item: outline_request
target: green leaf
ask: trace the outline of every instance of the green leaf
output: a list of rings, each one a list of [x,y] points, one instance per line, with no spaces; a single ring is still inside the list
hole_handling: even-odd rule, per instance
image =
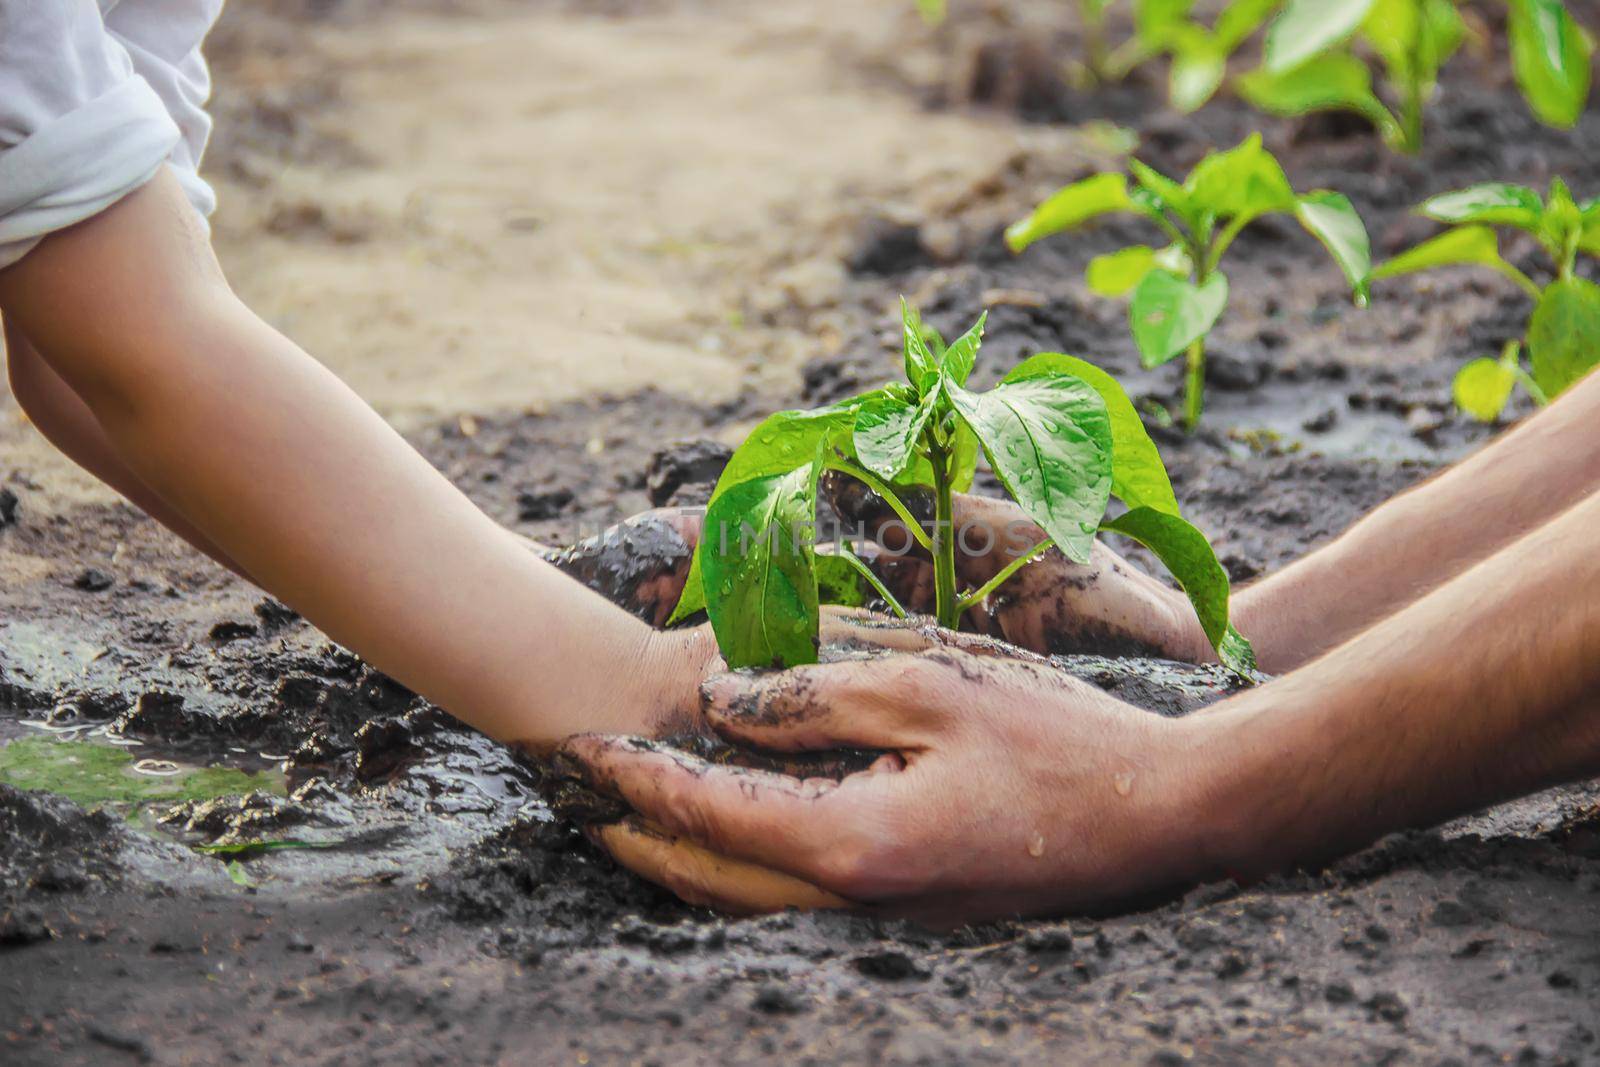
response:
[[[939,365],[925,339],[925,329],[919,310],[901,296],[903,329],[904,370],[908,382],[921,394],[937,379]]]
[[[1216,649],[1221,663],[1240,677],[1253,682],[1258,680],[1256,655],[1251,644],[1235,627],[1230,624],[1221,643]]]
[[[1509,225],[1535,233],[1545,206],[1541,198],[1534,190],[1508,183],[1491,182],[1436,196],[1424,202],[1418,210],[1420,214],[1441,222],[1456,224],[1472,223]]]
[[[1537,234],[1559,264],[1564,262],[1569,250],[1581,242],[1581,235],[1585,225],[1582,210],[1574,199],[1565,181],[1559,177],[1553,179],[1539,224]]]
[[[1249,646],[1235,631],[1235,642],[1228,641],[1230,631],[1229,612],[1230,585],[1227,573],[1220,563],[1204,534],[1179,516],[1149,508],[1136,508],[1117,518],[1102,523],[1103,530],[1131,538],[1152,551],[1173,576],[1189,598],[1207,638],[1230,668],[1238,670],[1243,666]],[[1252,653],[1248,658],[1253,668]]]
[[[1133,334],[1145,366],[1154,368],[1170,360],[1210,332],[1227,306],[1229,288],[1227,278],[1219,273],[1213,274],[1204,285],[1198,287],[1165,271],[1153,271],[1145,277],[1134,291],[1130,306],[1130,320]]]
[[[1183,113],[1192,113],[1212,99],[1221,85],[1227,70],[1227,53],[1214,47],[1202,47],[1185,50],[1174,56],[1171,65],[1169,81],[1169,98],[1174,108]]]
[[[981,345],[988,312],[984,311],[972,328],[946,348],[941,359],[942,372],[960,385],[965,385],[975,364],[977,354]]]
[[[1600,360],[1600,287],[1584,279],[1575,278],[1555,282],[1547,288],[1531,319],[1528,332],[1528,345],[1533,378],[1551,400],[1588,373]]]
[[[1263,148],[1260,134],[1256,132],[1232,150],[1210,154],[1197,165],[1183,186],[1196,207],[1223,218],[1243,216],[1253,217],[1270,212],[1293,210],[1296,197],[1278,161]]]
[[[1120,173],[1108,172],[1099,174],[1059,190],[1036,207],[1032,213],[1007,228],[1005,238],[1012,251],[1019,252],[1038,240],[1076,227],[1092,219],[1109,213],[1134,210],[1128,195],[1126,176]]]
[[[969,492],[974,480],[980,445],[976,435],[963,419],[958,418],[954,420],[956,424],[953,439],[951,464],[949,475],[953,490],[957,492]],[[925,484],[931,484],[931,478]]]
[[[1591,88],[1593,44],[1559,0],[1511,0],[1508,23],[1511,55],[1516,80],[1535,115],[1548,125],[1569,129],[1575,125],[1585,109]]]
[[[1217,45],[1224,53],[1231,54],[1271,18],[1282,4],[1282,0],[1233,0],[1218,16],[1213,32]]]
[[[867,607],[875,597],[882,600],[894,614],[903,619],[908,617],[908,612],[873,570],[846,545],[840,545],[837,555],[818,555],[816,561],[818,568],[819,588],[823,593],[823,602],[848,607]],[[846,570],[854,586],[846,584]],[[840,599],[830,599],[830,595],[837,595]]]
[[[1372,271],[1370,238],[1361,217],[1347,197],[1338,193],[1319,191],[1299,197],[1295,214],[1302,226],[1320,240],[1341,268],[1359,303],[1364,305],[1367,298],[1368,278]]]
[[[918,10],[925,22],[931,26],[937,26],[943,22],[947,13],[947,0],[916,0]]]
[[[1251,104],[1272,114],[1294,116],[1325,110],[1348,110],[1364,115],[1391,143],[1401,136],[1400,126],[1373,90],[1371,72],[1363,61],[1348,53],[1330,53],[1289,71],[1275,73],[1263,68],[1244,75],[1237,82],[1239,93]]]
[[[1088,266],[1086,280],[1090,289],[1099,295],[1113,298],[1125,295],[1156,267],[1156,251],[1148,246],[1133,246],[1117,252],[1095,257]]]
[[[855,608],[865,607],[872,598],[873,592],[858,570],[846,557],[825,552],[818,552],[813,559],[820,603]]]
[[[825,443],[850,444],[857,410],[863,405],[885,395],[885,391],[876,391],[819,409],[782,411],[769,416],[756,427],[734,453],[715,486],[711,498],[712,503],[731,487],[748,481],[786,473],[813,463],[819,447]],[[707,607],[703,578],[702,546],[697,546],[677,605],[666,624],[675,625]]]
[[[249,876],[241,862],[237,859],[226,862],[225,869],[228,877],[234,884],[243,888],[255,888],[256,884]]]
[[[1377,267],[1371,274],[1371,280],[1379,280],[1441,267],[1460,265],[1483,265],[1498,268],[1504,262],[1500,255],[1498,238],[1494,231],[1485,226],[1474,225],[1451,230],[1412,248]]]
[[[1283,74],[1301,67],[1308,61],[1351,37],[1362,24],[1373,5],[1373,0],[1290,0],[1283,13],[1271,27],[1266,38],[1265,69],[1272,74]]]
[[[1157,214],[1168,208],[1180,217],[1189,218],[1193,210],[1191,199],[1183,186],[1150,167],[1138,159],[1128,159],[1129,171],[1144,191],[1154,202],[1141,210]]]
[[[701,555],[709,617],[722,655],[731,669],[750,667],[787,667],[816,662],[820,608],[810,533],[815,521],[818,463],[784,473],[755,478],[730,487],[708,507],[701,543]]]
[[[1186,25],[1194,0],[1136,0],[1134,14],[1135,31],[1139,39],[1150,53],[1163,51],[1169,46],[1173,36]]]
[[[1398,86],[1416,86],[1423,95],[1430,93],[1435,85],[1440,67],[1458,49],[1464,38],[1465,26],[1456,7],[1456,0],[1376,0],[1363,26],[1363,35],[1385,63],[1392,82]]]
[[[911,459],[919,439],[934,411],[937,394],[936,390],[916,403],[909,403],[884,393],[867,401],[856,412],[852,436],[856,458],[869,470],[890,481],[899,477]]]
[[[987,393],[972,393],[946,382],[954,408],[974,431],[995,473],[1018,504],[1073,562],[1086,563],[1110,494],[1113,440],[1106,404],[1089,384],[1076,377],[1062,375],[1024,379],[999,385]]]
[[[1109,373],[1087,361],[1062,353],[1040,353],[1022,362],[1003,379],[1005,383],[1054,374],[1068,374],[1080,378],[1094,389],[1105,403],[1110,423],[1112,442],[1112,493],[1131,508],[1145,507],[1176,515],[1179,510],[1169,477],[1159,452],[1130,398],[1116,380]]]
[[[1464,365],[1455,377],[1452,386],[1453,399],[1459,408],[1478,421],[1492,423],[1499,417],[1506,407],[1517,380],[1516,365],[1508,366],[1501,360],[1480,357]]]

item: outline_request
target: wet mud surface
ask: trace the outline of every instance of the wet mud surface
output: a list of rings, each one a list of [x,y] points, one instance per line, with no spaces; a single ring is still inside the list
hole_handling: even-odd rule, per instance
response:
[[[140,757],[282,775],[244,798],[184,800],[134,820],[0,784],[0,1063],[208,1063],[1193,1062],[1600,1063],[1600,785],[1567,786],[1438,827],[1394,836],[1328,867],[1244,887],[1223,883],[1119,916],[998,924],[939,935],[902,924],[828,914],[730,920],[684,905],[618,870],[576,831],[548,770],[474,733],[325,639],[291,612],[181,549],[128,508],[57,508],[47,487],[22,470],[0,472],[0,544],[11,579],[0,591],[0,744],[44,736],[123,742]],[[1157,430],[1181,499],[1240,581],[1294,558],[1494,434],[1451,411],[1447,383],[1463,359],[1498,351],[1528,311],[1520,294],[1472,273],[1390,283],[1359,313],[1314,240],[1270,223],[1247,231],[1232,256],[1235,300],[1216,341],[1206,428],[1193,438]],[[1177,400],[1178,370],[1140,371],[1119,304],[1092,297],[1080,280],[1089,256],[1151,235],[1118,222],[1011,257],[998,238],[1004,215],[1084,170],[1075,160],[1023,155],[936,237],[932,221],[865,226],[850,265],[854,332],[783,393],[754,392],[714,408],[651,392],[559,407],[543,415],[468,415],[414,434],[417,447],[501,522],[548,545],[567,546],[651,505],[700,503],[738,429],[771,407],[825,402],[894,372],[888,300],[907,291],[945,331],[993,307],[978,378],[984,385],[1035,350],[1092,355],[1155,404]],[[1405,212],[1426,195],[1490,177],[1587,179],[1600,171],[1600,119],[1568,138],[1540,129],[1469,62],[1448,78],[1423,158],[1396,161],[1363,132],[1328,123],[1268,123],[1268,137],[1298,187],[1332,186],[1353,196],[1383,254],[1430,232]],[[1181,171],[1211,144],[1236,142],[1255,120],[1226,102],[1183,125],[1135,85],[1084,115],[1047,83],[1020,91],[982,72],[1016,43],[989,29],[976,81],[929,83],[879,62],[936,107],[1009,107],[1031,122],[1109,117],[1135,129],[1151,161]],[[1057,666],[1155,712],[1181,714],[1220,697],[1225,680],[1211,671],[1158,662],[1076,655]],[[627,585],[634,605],[675,563],[618,573],[577,553],[564,562],[591,586]],[[311,845],[241,857],[248,887],[197,845],[266,841]],[[919,47],[969,49],[973,29]],[[657,529],[646,547],[671,549],[673,532]]]

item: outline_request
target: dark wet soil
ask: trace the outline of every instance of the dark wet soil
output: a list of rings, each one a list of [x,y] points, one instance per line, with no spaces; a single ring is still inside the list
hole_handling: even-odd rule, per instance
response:
[[[545,772],[454,722],[124,509],[66,508],[24,471],[0,472],[0,601],[0,743],[38,733],[24,722],[102,729],[167,758],[284,766],[286,791],[175,806],[156,833],[54,797],[0,787],[0,1063],[197,1063],[1204,1062],[1600,1063],[1600,785],[1565,787],[1430,830],[1395,836],[1321,871],[1198,889],[1181,901],[1116,917],[1001,924],[946,935],[833,914],[732,921],[690,908],[620,872],[553,811]],[[1492,435],[1450,411],[1447,382],[1462,359],[1497,351],[1527,311],[1519,294],[1470,274],[1386,285],[1369,311],[1349,309],[1338,275],[1312,240],[1284,226],[1252,229],[1233,255],[1235,303],[1217,339],[1206,430],[1192,438],[1160,433],[1181,498],[1240,580],[1266,572],[1334,535],[1364,512]],[[992,218],[1083,172],[1073,159],[1024,157],[963,225],[961,246],[928,254],[919,227],[865,225],[855,262],[858,333],[839,355],[812,364],[791,392],[710,410],[652,392],[524,417],[478,416],[418,435],[417,446],[500,521],[550,544],[569,544],[651,504],[700,501],[724,454],[710,438],[772,406],[825,401],[893,373],[885,298],[912,291],[946,330],[993,306],[980,380],[1041,349],[1091,354],[1156,403],[1176,400],[1176,370],[1140,371],[1117,304],[1091,297],[1080,282],[1088,256],[1149,235],[1118,222],[1010,257]],[[1362,131],[1333,123],[1267,124],[1294,182],[1349,192],[1386,253],[1428,231],[1405,214],[1423,196],[1485,178],[1600,180],[1600,117],[1566,137],[1538,128],[1502,87],[1469,62],[1452,69],[1423,158],[1396,161]],[[1235,142],[1255,120],[1227,102],[1180,122],[1136,85],[1106,99],[1109,116],[1136,128],[1151,160],[1181,170],[1209,145]],[[1059,665],[1153,711],[1185,712],[1218,696],[1217,675],[1162,663],[1074,656]],[[267,853],[243,861],[255,888],[231,883],[220,861],[183,844],[293,838],[327,847]],[[1032,121],[1087,117],[1049,85],[977,105],[1018,107]],[[941,106],[976,106],[945,84],[907,86]],[[999,27],[980,40],[993,56],[1018,47]],[[971,35],[935,37],[931,48],[968,47]]]

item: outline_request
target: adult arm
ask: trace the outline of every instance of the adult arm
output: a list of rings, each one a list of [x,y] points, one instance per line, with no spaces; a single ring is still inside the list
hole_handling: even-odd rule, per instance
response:
[[[1236,624],[1253,642],[1264,671],[1286,672],[1333,648],[1503,548],[1600,489],[1600,374],[1592,374],[1544,409],[1440,475],[1386,502],[1333,542],[1237,594],[1234,610]]]
[[[1234,595],[1233,621],[1253,643],[1262,669],[1275,674],[1293,670],[1408,604],[1600,489],[1600,373],[1579,383],[1552,404],[1447,471],[1381,505],[1336,540]],[[1139,572],[1099,543],[1088,565],[1075,565],[1053,550],[1017,573],[988,603],[969,612],[965,625],[1037,652],[1147,649],[1177,659],[1206,663],[1215,657],[1190,605],[1180,592]],[[957,498],[956,526],[976,532],[959,543],[993,547],[981,554],[958,551],[959,576],[967,585],[981,586],[1018,552],[1044,536],[1013,503],[963,495]],[[913,554],[880,557],[878,568],[904,604],[925,611],[932,603],[931,567]],[[839,497],[840,511],[878,533],[893,516],[858,490]],[[896,551],[905,538],[884,534]]]
[[[860,907],[942,923],[1106,907],[1216,877],[1244,877],[1327,859],[1398,828],[1425,825],[1548,785],[1600,774],[1600,494],[1595,494],[1312,664],[1188,719],[1167,720],[1136,710],[1038,664],[945,651],[819,666],[781,674],[723,676],[705,686],[707,719],[730,740],[784,750],[863,746],[890,752],[869,770],[834,784],[716,766],[625,738],[579,737],[565,747],[590,783],[629,802],[637,816],[593,832],[624,864],[692,900],[743,911],[771,908],[777,899]]]

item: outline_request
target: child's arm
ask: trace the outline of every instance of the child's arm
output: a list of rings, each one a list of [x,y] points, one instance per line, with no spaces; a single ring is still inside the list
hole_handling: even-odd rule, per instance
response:
[[[483,514],[336,377],[257,317],[232,294],[173,176],[165,172],[105,212],[50,238],[0,275],[0,309],[89,408],[122,463],[207,541],[334,638],[468,722],[499,738],[543,744],[577,731],[654,730],[693,711],[700,674],[714,654],[706,631],[659,633],[562,575]]]
[[[246,578],[242,569],[132,474],[84,401],[61,379],[14,324],[4,324],[4,348],[12,394],[34,427],[64,454],[210,558]]]

